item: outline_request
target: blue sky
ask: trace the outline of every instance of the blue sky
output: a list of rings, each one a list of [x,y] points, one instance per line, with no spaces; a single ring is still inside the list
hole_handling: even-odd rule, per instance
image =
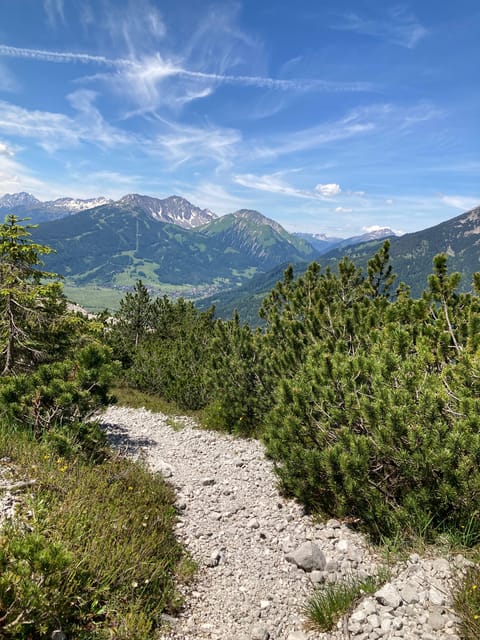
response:
[[[0,4],[0,194],[27,191],[41,198],[106,196],[117,198],[131,191],[161,197],[177,194],[220,214],[251,207],[277,220],[288,229],[348,236],[378,225],[409,232],[431,226],[480,204],[480,43],[480,5],[476,0],[397,2],[386,0],[245,0],[241,2],[194,0],[2,0]]]

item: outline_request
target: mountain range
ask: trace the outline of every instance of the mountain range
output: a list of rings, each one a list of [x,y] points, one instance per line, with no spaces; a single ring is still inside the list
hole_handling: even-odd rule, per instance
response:
[[[235,286],[244,282],[255,273],[268,271],[286,260],[292,262],[313,258],[315,251],[309,243],[286,232],[279,224],[256,211],[242,210],[220,217],[206,210],[200,209],[177,195],[160,201],[146,196],[128,195],[116,202],[111,202],[90,208],[53,220],[41,222],[33,232],[36,241],[51,246],[57,252],[46,257],[47,268],[66,277],[69,284],[77,286],[131,287],[139,278],[158,293],[168,286],[180,287],[183,294],[198,295]]]
[[[68,197],[42,202],[29,193],[22,192],[14,194],[6,194],[0,198],[0,215],[12,214],[22,218],[28,217],[32,224],[60,219],[83,211],[90,210],[106,205],[122,208],[129,210],[133,209],[144,212],[154,219],[163,222],[175,224],[184,228],[193,228],[207,223],[217,218],[216,214],[206,209],[202,209],[193,205],[183,198],[176,196],[172,196],[162,199],[136,194],[128,194],[117,201],[100,197],[88,199],[79,199]]]
[[[480,206],[429,229],[397,237],[389,228],[379,228],[366,234],[345,239],[327,237],[320,234],[290,234],[281,225],[256,211],[244,209],[222,216],[195,206],[178,195],[162,199],[131,193],[114,202],[103,197],[86,200],[65,198],[44,202],[27,193],[7,194],[0,199],[0,212],[30,219],[39,226],[33,231],[35,241],[51,246],[57,252],[46,257],[46,268],[65,276],[68,287],[104,287],[110,290],[127,290],[140,278],[157,294],[165,293],[207,298],[200,305],[215,303],[219,315],[230,316],[235,306],[251,320],[255,318],[261,300],[282,276],[286,264],[293,263],[298,274],[316,258],[324,266],[334,267],[345,254],[360,266],[366,266],[368,260],[381,246],[386,237],[390,238],[392,263],[399,280],[409,285],[414,296],[419,295],[426,285],[434,255],[444,251],[449,257],[449,268],[462,274],[462,289],[469,290],[472,273],[480,269]]]

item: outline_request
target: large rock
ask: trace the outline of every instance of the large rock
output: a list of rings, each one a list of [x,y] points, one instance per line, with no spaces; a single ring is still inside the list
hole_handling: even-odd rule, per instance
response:
[[[309,541],[304,543],[294,551],[286,555],[286,560],[289,562],[294,564],[305,571],[311,571],[315,570],[324,571],[326,564],[326,559],[324,554],[318,545]]]

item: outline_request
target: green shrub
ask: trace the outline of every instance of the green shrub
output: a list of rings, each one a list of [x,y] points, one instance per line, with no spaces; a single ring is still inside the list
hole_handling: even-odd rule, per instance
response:
[[[319,274],[313,291],[307,290],[307,278],[295,284],[290,281],[280,309],[270,310],[271,325],[280,328],[285,339],[281,358],[282,376],[278,378],[275,405],[266,420],[265,440],[285,489],[311,508],[333,516],[352,518],[377,539],[394,536],[399,531],[432,539],[437,532],[454,534],[466,526],[477,515],[480,492],[480,375],[479,338],[480,306],[477,296],[456,294],[457,274],[448,275],[443,255],[435,260],[435,272],[430,279],[430,287],[421,300],[411,300],[406,289],[400,288],[395,302],[379,294],[378,279],[370,268],[368,279],[351,282],[358,277],[345,263],[339,275]],[[301,345],[295,329],[304,316]],[[352,284],[345,288],[344,278]]]
[[[68,425],[80,421],[107,402],[109,385],[115,374],[115,366],[112,362],[110,350],[100,344],[90,343],[78,351],[74,358],[42,366],[32,373],[0,377],[0,418],[11,425],[33,430],[38,436],[56,426]]]

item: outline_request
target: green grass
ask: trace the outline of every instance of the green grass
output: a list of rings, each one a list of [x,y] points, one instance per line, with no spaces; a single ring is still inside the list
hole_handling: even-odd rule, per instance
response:
[[[50,636],[53,630],[60,628],[71,638],[82,640],[152,640],[162,612],[176,613],[181,603],[175,584],[177,578],[185,579],[193,571],[193,565],[173,535],[175,516],[173,491],[158,475],[150,474],[142,465],[109,454],[96,464],[79,455],[69,457],[60,455],[54,441],[39,443],[26,434],[4,429],[0,433],[0,452],[12,460],[17,478],[35,478],[36,482],[19,512],[19,521],[27,523],[6,527],[0,534],[0,616],[2,627],[1,637],[7,640],[37,640]]]
[[[117,289],[102,287],[93,285],[85,286],[76,286],[66,283],[63,288],[65,294],[69,300],[78,304],[90,313],[98,313],[107,308],[111,311],[119,309],[120,301],[125,295],[125,291],[121,291]]]
[[[456,614],[459,620],[459,627],[462,640],[478,640],[480,637],[480,566],[477,564],[468,568],[463,578],[458,581],[453,596],[453,606]]]
[[[173,403],[167,401],[158,395],[146,393],[134,388],[119,385],[112,388],[111,392],[117,405],[133,408],[144,408],[153,412],[166,414],[170,416],[188,415],[197,418],[201,417],[201,412],[189,410],[181,410]]]
[[[390,575],[387,569],[381,569],[377,574],[362,580],[352,579],[330,584],[317,588],[313,595],[304,608],[304,613],[314,627],[321,631],[328,631],[332,630],[340,618],[351,610],[361,599],[364,595],[373,593],[389,579]]]

